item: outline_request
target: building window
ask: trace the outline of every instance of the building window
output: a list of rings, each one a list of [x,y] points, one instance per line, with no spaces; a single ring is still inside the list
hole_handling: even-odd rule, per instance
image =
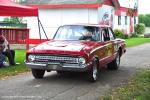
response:
[[[125,25],[129,24],[127,22],[127,16],[125,16]]]
[[[136,17],[134,17],[134,24],[136,24]]]
[[[118,25],[121,25],[121,16],[118,16]]]

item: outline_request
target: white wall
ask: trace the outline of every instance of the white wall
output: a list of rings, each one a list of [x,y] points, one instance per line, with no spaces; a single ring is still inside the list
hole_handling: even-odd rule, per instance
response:
[[[123,30],[127,32],[129,35],[130,29],[129,30],[130,24],[130,18],[131,17],[127,16],[127,25],[125,25],[125,16],[127,15],[122,15],[121,18],[121,25],[118,25],[118,16],[116,14],[115,16],[114,29],[118,29]]]
[[[136,24],[140,23],[139,22],[138,17],[136,17]]]
[[[146,27],[144,35],[145,34],[150,34],[150,27]]]
[[[39,14],[40,19],[47,34],[49,38],[52,38],[58,27],[62,25],[69,24],[86,23],[94,24],[98,24],[98,13],[97,9],[46,9],[48,10],[44,9],[40,9]],[[38,27],[37,20],[36,18],[28,18],[27,21],[28,25],[28,28],[32,29],[30,31],[30,39],[39,39],[38,31]],[[46,38],[45,37],[43,33],[42,34],[42,39]]]

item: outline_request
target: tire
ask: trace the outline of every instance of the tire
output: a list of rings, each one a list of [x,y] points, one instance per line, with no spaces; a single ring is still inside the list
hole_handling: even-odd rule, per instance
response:
[[[57,74],[60,75],[64,74],[66,72],[61,71],[57,71]]]
[[[35,79],[42,79],[45,73],[45,70],[35,69],[31,69],[32,73],[32,75],[33,75]]]
[[[118,51],[116,58],[114,59],[116,60],[114,60],[107,65],[107,68],[110,70],[118,70],[118,69],[120,65],[120,55]]]
[[[99,72],[98,68],[98,64],[97,60],[94,60],[92,64],[91,70],[89,70],[88,74],[87,72],[88,78],[88,79],[90,82],[94,82],[97,81],[98,77],[98,72]]]

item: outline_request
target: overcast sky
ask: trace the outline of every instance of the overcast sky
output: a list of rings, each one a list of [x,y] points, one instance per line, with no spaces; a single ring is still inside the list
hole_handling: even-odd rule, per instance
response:
[[[139,0],[139,14],[150,14],[150,0]]]

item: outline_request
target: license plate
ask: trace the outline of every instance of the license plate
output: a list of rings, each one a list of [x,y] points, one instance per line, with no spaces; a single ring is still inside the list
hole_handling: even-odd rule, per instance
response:
[[[61,66],[59,65],[48,65],[49,68],[54,70],[59,68]]]

